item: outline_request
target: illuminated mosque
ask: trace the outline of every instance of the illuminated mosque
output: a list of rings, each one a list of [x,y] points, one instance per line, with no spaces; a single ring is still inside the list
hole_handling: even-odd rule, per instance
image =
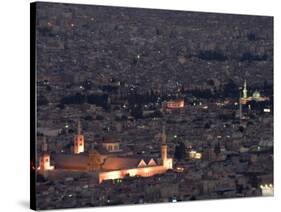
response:
[[[243,89],[243,95],[240,99],[240,103],[243,105],[248,103],[248,102],[253,101],[260,102],[267,101],[270,99],[267,97],[261,96],[260,92],[257,90],[255,90],[252,95],[253,96],[248,96],[247,86],[247,82],[245,79]]]
[[[99,184],[105,180],[121,179],[125,177],[132,177],[137,176],[144,177],[148,177],[164,173],[168,170],[173,168],[173,158],[168,158],[167,151],[167,138],[165,128],[163,126],[162,133],[161,158],[142,158],[134,157],[131,152],[124,150],[120,147],[120,140],[108,139],[102,140],[101,144],[87,153],[84,150],[84,137],[81,131],[80,121],[78,124],[78,128],[77,133],[74,138],[74,154],[54,154],[51,159],[47,149],[47,145],[45,141],[43,144],[43,152],[39,160],[39,171],[42,172],[55,169],[58,170],[62,169],[66,170],[89,171],[98,172]],[[50,160],[52,159],[54,166],[50,166]]]
[[[270,99],[268,97],[262,96],[258,90],[255,90],[252,95],[253,96],[248,96],[247,83],[246,79],[244,82],[242,93],[243,93],[242,97],[240,94],[239,103],[239,114],[240,120],[246,118],[243,115],[242,109],[243,105],[247,105],[250,110],[252,106],[247,104],[251,102],[251,101],[260,102],[269,101]],[[265,107],[264,111],[266,112],[270,112],[270,109],[266,109]]]

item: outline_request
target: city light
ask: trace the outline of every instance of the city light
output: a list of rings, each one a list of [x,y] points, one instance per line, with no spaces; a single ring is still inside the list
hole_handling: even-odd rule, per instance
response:
[[[36,35],[32,73],[35,87],[34,129],[35,138],[30,139],[35,150],[30,163],[31,173],[36,175],[35,181],[38,210],[60,208],[163,202],[177,202],[193,200],[258,196],[272,196],[274,192],[273,174],[274,170],[273,102],[272,51],[273,46],[272,17],[246,16],[198,13],[158,11],[142,9],[65,4],[38,3],[33,29]]]
[[[200,160],[202,158],[202,154],[193,150],[189,152],[189,158],[191,159],[195,159]]]
[[[264,110],[263,111],[267,113],[270,113],[272,111],[268,108],[264,108]]]
[[[261,187],[260,188],[262,192],[262,196],[273,196],[274,194],[274,188],[272,184],[263,184],[259,186]]]
[[[178,172],[183,172],[184,170],[184,168],[182,167],[177,167],[176,170]]]

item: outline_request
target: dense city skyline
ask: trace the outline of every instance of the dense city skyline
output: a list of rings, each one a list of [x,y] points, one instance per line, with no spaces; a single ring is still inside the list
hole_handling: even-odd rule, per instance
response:
[[[36,209],[47,209],[166,202],[260,196],[272,196],[274,191],[273,171],[273,17],[145,9],[68,4],[41,3],[36,4],[36,39],[36,95],[37,99],[36,112],[36,138],[33,144],[36,148],[36,159],[31,163],[36,176]]]

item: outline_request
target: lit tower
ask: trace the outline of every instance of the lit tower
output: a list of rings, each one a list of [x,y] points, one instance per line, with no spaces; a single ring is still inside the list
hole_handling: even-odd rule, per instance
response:
[[[173,167],[173,160],[172,158],[168,158],[167,155],[167,139],[165,126],[163,126],[162,131],[162,139],[161,152],[161,156],[162,166],[166,169],[172,169]]]
[[[245,79],[244,83],[243,92],[243,98],[246,99],[247,99],[247,83]]]
[[[78,154],[84,152],[84,137],[81,133],[80,119],[78,122],[77,135],[75,135],[74,140],[74,154]]]
[[[50,163],[50,155],[47,148],[48,148],[47,146],[46,137],[43,137],[42,151],[42,155],[40,157],[39,167],[40,171],[53,170],[54,168],[54,166],[51,166]]]
[[[165,166],[165,164],[167,160],[167,139],[165,126],[163,126],[162,129],[162,138],[161,153],[161,159],[164,166]]]

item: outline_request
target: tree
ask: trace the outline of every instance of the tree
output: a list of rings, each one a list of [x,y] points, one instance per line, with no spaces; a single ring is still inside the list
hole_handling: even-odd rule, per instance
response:
[[[66,96],[61,99],[60,103],[63,104],[81,104],[85,103],[86,99],[86,96],[85,95],[80,93],[76,93],[75,95]]]
[[[242,134],[244,131],[244,127],[243,126],[239,126],[239,129],[238,129]]]
[[[206,129],[210,129],[211,125],[210,121],[209,123],[208,121],[206,124],[205,122],[204,128]]]
[[[209,60],[224,61],[228,59],[224,54],[218,51],[200,51],[198,55],[198,58],[205,60]]]
[[[221,153],[221,150],[220,143],[217,143],[214,148],[214,151],[217,156]]]
[[[239,89],[238,87],[232,79],[231,79],[224,85],[223,92],[224,97],[230,97],[235,98],[236,96],[236,99],[239,95]]]
[[[186,148],[184,143],[182,142],[180,142],[175,148],[174,156],[177,160],[181,160],[185,158],[186,158]]]
[[[132,109],[131,114],[135,119],[139,119],[143,118],[143,110],[141,105],[139,104],[135,105],[134,105]]]

